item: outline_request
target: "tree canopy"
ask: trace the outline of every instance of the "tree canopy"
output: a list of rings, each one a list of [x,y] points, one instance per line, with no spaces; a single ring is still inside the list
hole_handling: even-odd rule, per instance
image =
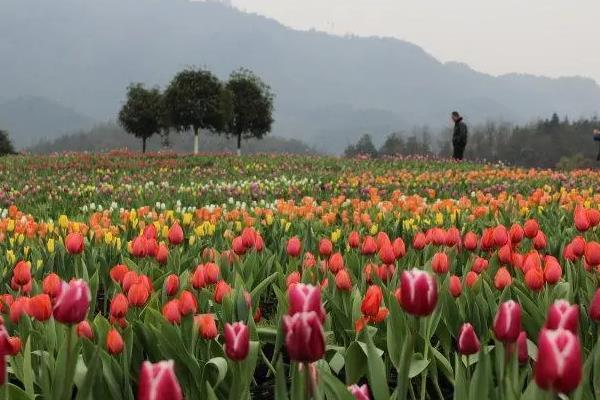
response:
[[[1,130],[0,131],[0,156],[6,155],[15,154],[15,151],[12,143],[7,131]]]
[[[127,132],[143,140],[143,152],[146,152],[146,143],[147,139],[163,130],[164,126],[163,116],[164,112],[163,107],[162,94],[158,88],[147,89],[140,83],[130,84],[127,90],[126,101],[119,113],[118,117],[119,123]]]

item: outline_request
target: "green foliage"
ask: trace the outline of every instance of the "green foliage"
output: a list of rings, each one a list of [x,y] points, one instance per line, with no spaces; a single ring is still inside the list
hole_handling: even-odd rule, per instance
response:
[[[356,144],[350,145],[346,148],[345,153],[345,157],[352,157],[361,155],[364,156],[376,157],[378,154],[377,150],[375,147],[369,134],[364,134],[358,141]]]
[[[245,69],[241,69],[232,73],[226,87],[232,95],[233,103],[233,114],[227,129],[230,135],[237,137],[239,150],[242,138],[246,139],[253,138],[261,138],[270,131],[273,121],[273,95],[269,86],[264,83],[260,78],[250,71]]]
[[[0,130],[0,156],[6,155],[15,154],[15,151],[10,138],[8,135],[8,132],[4,131],[5,130]]]
[[[146,140],[155,134],[161,132],[164,127],[162,96],[158,88],[147,89],[140,83],[130,84],[127,90],[127,99],[119,113],[118,118],[120,125],[129,133],[143,140],[143,153],[146,149]]]

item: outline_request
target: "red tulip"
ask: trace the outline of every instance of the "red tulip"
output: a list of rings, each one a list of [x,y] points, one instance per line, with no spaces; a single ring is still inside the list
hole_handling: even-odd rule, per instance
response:
[[[205,271],[204,265],[198,265],[192,275],[191,279],[192,287],[195,289],[200,289],[206,286],[207,286]]]
[[[140,282],[141,283],[136,283],[131,286],[127,292],[127,298],[131,306],[139,308],[143,307],[147,302],[150,295],[150,292],[145,284]]]
[[[157,250],[155,258],[159,264],[163,265],[167,264],[168,261],[169,251],[167,247],[164,243],[160,243]]]
[[[544,284],[544,275],[541,268],[530,268],[526,273],[524,278],[527,287],[531,290],[535,291],[539,291],[543,288]]]
[[[508,243],[509,239],[508,231],[504,225],[498,225],[498,226],[494,228],[493,235],[494,239],[494,243],[497,248],[501,247]]]
[[[145,248],[146,246],[145,254],[146,256],[151,257],[156,257],[158,253],[159,249],[159,247],[158,242],[154,239],[146,239]]]
[[[596,322],[600,322],[600,289],[597,289],[591,301],[589,309],[589,315],[592,320]]]
[[[351,393],[354,396],[355,400],[370,400],[368,384],[363,384],[361,387],[356,384],[353,385],[349,386],[348,389]]]
[[[110,304],[110,315],[117,319],[124,318],[128,311],[129,303],[126,296],[122,293],[118,293],[112,300]]]
[[[194,321],[197,328],[201,337],[207,340],[211,340],[216,338],[218,334],[215,319],[213,314],[202,314],[194,316]]]
[[[57,274],[51,273],[44,278],[42,285],[42,289],[43,293],[49,295],[51,299],[55,299],[59,294],[62,286],[62,282]]]
[[[165,280],[165,281],[164,285],[167,296],[173,296],[179,291],[180,281],[179,276],[174,274],[169,274]]]
[[[330,271],[335,274],[344,268],[344,260],[342,254],[338,252],[336,252],[330,256],[327,265]]]
[[[214,296],[214,300],[217,304],[221,304],[223,300],[224,297],[230,293],[232,289],[231,288],[227,282],[223,280],[220,280],[215,287]]]
[[[445,242],[446,246],[451,247],[456,246],[461,244],[462,240],[461,241],[461,236],[459,230],[455,227],[450,227],[446,232]]]
[[[574,216],[574,220],[575,226],[578,231],[583,232],[587,231],[590,227],[590,223],[587,217],[587,212],[586,214],[585,209],[580,206],[575,207]]]
[[[576,236],[571,242],[571,247],[574,255],[578,258],[583,256],[585,252],[586,242],[584,238],[580,236]]]
[[[372,236],[366,236],[363,242],[361,249],[361,253],[364,255],[372,255],[376,253],[378,249],[377,244],[373,238]]]
[[[500,304],[499,308],[495,317],[493,327],[494,333],[497,339],[505,343],[515,343],[521,331],[521,309],[520,305],[512,300]]]
[[[447,273],[449,269],[449,262],[447,254],[442,252],[437,252],[439,253],[434,254],[431,263],[432,270],[436,273],[441,275]]]
[[[195,314],[197,311],[198,305],[195,297],[191,292],[187,290],[183,290],[179,297],[179,310],[182,316],[186,316],[191,314]]]
[[[503,246],[498,250],[498,260],[503,264],[511,264],[513,259],[513,251],[510,244],[507,244]]]
[[[348,245],[352,248],[358,248],[360,245],[360,235],[357,231],[353,231],[349,234],[348,239]]]
[[[571,305],[567,300],[557,300],[549,307],[546,320],[545,327],[547,329],[566,329],[576,334],[578,330],[579,318],[579,305]]]
[[[449,290],[451,294],[454,298],[458,298],[461,295],[462,291],[462,284],[459,277],[455,275],[452,275],[449,280]]]
[[[550,330],[548,329],[542,329],[539,336],[538,343],[538,358],[534,370],[535,381],[539,387],[545,390],[553,390],[562,393],[569,393],[577,388],[582,378],[582,359],[580,342],[578,337],[570,331],[565,329]]]
[[[506,287],[511,285],[512,281],[512,278],[509,272],[505,267],[500,267],[496,273],[494,280],[494,285],[498,290],[502,290]]]
[[[515,245],[521,242],[524,236],[524,231],[522,227],[518,224],[513,224],[510,229],[509,233],[511,244]]]
[[[78,336],[83,338],[84,337],[90,340],[93,340],[94,336],[94,334],[92,328],[90,324],[86,319],[78,324],[77,323],[77,328],[76,328]]]
[[[86,282],[82,280],[74,280],[68,283],[63,282],[61,291],[55,302],[53,313],[54,319],[65,324],[77,324],[85,319],[89,310],[91,298],[90,290]]]
[[[417,250],[422,250],[427,244],[427,240],[425,236],[422,232],[418,232],[415,236],[413,240],[413,247]]]
[[[30,316],[35,319],[39,321],[47,321],[52,315],[52,306],[50,297],[46,294],[40,294],[30,298],[27,304],[27,311]]]
[[[531,220],[526,221],[524,225],[524,234],[526,238],[532,239],[537,235],[539,228],[538,222],[534,219],[529,219]]]
[[[141,258],[146,257],[147,245],[147,243],[146,245],[147,239],[143,236],[139,236],[135,238],[134,238],[131,244],[131,253],[134,257]]]
[[[169,230],[168,235],[168,239],[171,245],[180,245],[184,240],[184,234],[183,230],[179,224],[175,223],[176,224],[173,224]]]
[[[404,271],[401,276],[400,280],[401,298],[401,305],[405,311],[412,315],[421,316],[426,316],[432,313],[436,306],[438,294],[437,291],[437,284],[434,277],[424,271],[415,268],[410,271]]]
[[[380,287],[376,285],[371,285],[367,290],[361,305],[361,311],[363,315],[371,317],[375,317],[379,311],[380,306],[383,299],[383,294]]]
[[[487,269],[489,263],[487,259],[479,257],[477,257],[474,261],[471,270],[476,273],[479,274],[481,273]]]
[[[286,286],[288,289],[301,282],[301,274],[297,271],[293,271],[287,276],[286,281]]]
[[[287,315],[283,317],[285,336],[285,341],[288,354],[291,360],[306,363],[311,363],[317,361],[322,358],[325,352],[325,341],[323,329],[319,315],[313,311],[308,312],[300,312],[291,316]]]
[[[466,284],[466,285],[468,288],[472,288],[477,282],[479,279],[479,275],[477,274],[473,271],[468,271],[465,278]]]
[[[441,246],[446,244],[446,232],[442,229],[438,227],[437,227],[430,229],[431,240],[435,246]]]
[[[4,324],[0,324],[0,356],[2,356],[9,355],[12,351],[12,345],[10,342],[10,337],[8,332]]]
[[[157,239],[157,230],[153,223],[144,227],[142,235],[147,239]]]
[[[242,245],[243,245],[245,249],[249,249],[254,248],[256,241],[256,233],[253,228],[249,227],[247,227],[243,229],[241,237]]]
[[[540,230],[536,236],[534,237],[533,242],[534,247],[536,250],[540,250],[544,249],[547,245],[547,240],[545,234]]]
[[[345,291],[349,291],[352,287],[352,282],[349,274],[346,269],[342,269],[336,274],[335,279],[336,286],[338,290]]]
[[[19,322],[22,316],[27,314],[29,298],[25,297],[17,297],[14,301],[10,306],[9,318],[15,325]]]
[[[129,270],[127,266],[120,264],[119,264],[110,269],[110,276],[113,281],[120,284],[122,283],[125,276]]]
[[[250,342],[249,335],[249,329],[247,325],[242,322],[236,322],[232,324],[226,323],[224,328],[225,352],[228,358],[235,361],[245,360],[249,352],[249,346]]]
[[[394,252],[394,249],[391,243],[383,243],[379,251],[379,257],[382,263],[387,264],[391,264],[395,263],[396,259],[396,256]]]
[[[594,241],[591,241],[586,244],[584,253],[585,257],[585,261],[592,267],[596,267],[600,266],[600,244]]]
[[[494,238],[494,230],[493,228],[489,228],[484,231],[484,232],[481,239],[481,249],[485,251],[491,250],[494,246],[495,245]]]
[[[69,254],[79,254],[83,252],[84,248],[84,239],[82,235],[78,233],[69,233],[65,239],[65,245],[66,249]]]
[[[300,255],[301,251],[301,243],[298,237],[294,236],[288,240],[287,247],[287,252],[288,256],[293,257],[297,257]]]
[[[322,304],[321,297],[321,288],[314,286],[300,283],[293,286],[288,289],[288,301],[289,305],[288,310],[288,314],[292,316],[298,313],[314,311],[322,323],[325,319],[325,310]]]
[[[324,238],[319,241],[319,254],[324,257],[329,257],[332,253],[333,249],[333,245],[331,241],[326,238]]]
[[[22,286],[27,285],[31,280],[31,263],[24,261],[18,261],[13,270],[13,277],[14,281],[17,285]]]
[[[163,361],[153,364],[147,361],[143,362],[140,372],[137,400],[183,400],[183,395],[174,370],[174,363],[171,359],[170,361]]]
[[[528,361],[529,357],[529,355],[527,345],[527,335],[525,331],[521,331],[518,337],[517,341],[517,345],[518,359],[520,364],[524,364]]]
[[[589,222],[590,226],[590,227],[594,227],[600,224],[600,212],[599,210],[590,208],[591,209],[586,209],[586,216]]]
[[[467,232],[464,238],[463,243],[466,250],[472,251],[476,250],[478,246],[478,238],[476,234],[472,232]]]
[[[210,284],[214,284],[218,282],[220,273],[220,269],[218,265],[212,262],[207,262],[209,263],[204,264],[204,276],[207,284],[212,285]]]
[[[234,254],[240,255],[240,256],[245,254],[247,249],[243,242],[242,236],[238,236],[233,239],[232,244],[232,250],[236,253]]]
[[[561,279],[562,273],[562,269],[555,257],[551,256],[546,256],[545,260],[544,273],[544,278],[547,283],[552,284],[556,284]]]
[[[124,347],[124,342],[119,332],[116,329],[112,328],[108,332],[106,338],[106,346],[109,353],[113,355],[116,355],[121,353]]]
[[[22,344],[20,337],[15,336],[7,338],[10,345],[10,351],[9,355],[14,356],[18,354],[21,350]]]
[[[400,259],[405,256],[406,252],[406,249],[404,241],[399,237],[394,240],[392,244],[393,252],[394,250],[394,255],[396,259]]]
[[[181,316],[180,309],[179,300],[175,299],[169,301],[163,306],[162,311],[162,315],[169,323],[174,324],[181,324]]]
[[[475,331],[473,327],[470,323],[466,323],[461,326],[458,337],[458,350],[460,354],[467,355],[475,354],[479,352],[480,348],[480,342]]]

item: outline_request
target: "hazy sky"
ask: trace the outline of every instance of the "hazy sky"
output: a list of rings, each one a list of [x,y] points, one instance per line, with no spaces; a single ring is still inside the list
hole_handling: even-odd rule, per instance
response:
[[[511,72],[522,72],[551,76],[578,75],[593,77],[600,83],[600,0],[346,0],[231,0],[232,4],[241,9],[275,18],[285,25],[299,29],[315,29],[338,34],[346,34],[391,36],[415,43],[442,61],[462,61],[480,71],[495,74]]]

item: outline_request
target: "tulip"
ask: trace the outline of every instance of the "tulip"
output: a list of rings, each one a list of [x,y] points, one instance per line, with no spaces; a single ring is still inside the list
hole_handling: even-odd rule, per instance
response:
[[[198,306],[195,296],[189,291],[185,290],[180,293],[179,299],[179,311],[183,317],[192,314],[196,314]]]
[[[392,246],[394,253],[394,255],[396,259],[400,259],[405,256],[406,252],[405,242],[399,237],[393,241]]]
[[[291,360],[304,363],[312,363],[322,358],[325,352],[325,341],[323,328],[318,314],[312,310],[308,312],[300,312],[291,316],[287,315],[283,317],[285,336],[285,341],[288,354]]]
[[[342,269],[336,274],[335,279],[336,288],[341,291],[349,291],[352,287],[352,282],[349,274],[346,269]]]
[[[330,271],[335,274],[344,268],[344,260],[342,254],[338,252],[336,252],[330,256],[327,265]]]
[[[387,264],[391,264],[395,263],[396,259],[393,246],[389,243],[384,243],[381,247],[379,251],[379,257],[382,263]]]
[[[10,344],[10,351],[9,355],[14,356],[18,354],[21,350],[22,344],[21,340],[19,337],[13,336],[14,337],[9,337],[8,340]]]
[[[140,372],[137,400],[182,400],[183,396],[182,391],[177,379],[174,369],[174,361],[163,361],[153,364],[147,361],[143,362]]]
[[[465,278],[466,285],[468,288],[472,288],[478,281],[479,279],[479,275],[472,271],[468,271]]]
[[[427,244],[427,240],[425,236],[422,232],[418,232],[415,236],[413,240],[413,247],[417,250],[422,250]]]
[[[163,306],[162,311],[162,315],[169,323],[174,324],[181,324],[181,316],[180,309],[179,300],[175,299],[169,301]]]
[[[191,283],[193,288],[196,289],[200,289],[206,286],[207,285],[204,265],[198,265],[195,270],[191,277]]]
[[[582,378],[582,364],[581,345],[578,337],[570,331],[565,329],[550,330],[545,328],[540,331],[538,342],[538,358],[534,370],[535,381],[539,387],[545,390],[551,390],[562,393],[569,393],[577,388]]]
[[[505,343],[515,343],[521,331],[521,309],[520,305],[512,300],[508,301],[500,304],[494,320],[493,329],[495,335],[497,339]]]
[[[234,361],[241,361],[245,359],[249,352],[249,346],[250,342],[249,335],[249,329],[247,325],[242,322],[236,322],[232,324],[227,323],[224,328],[225,352],[228,358]]]
[[[513,224],[510,229],[509,233],[511,244],[515,245],[521,242],[524,236],[524,231],[522,227],[518,224]]]
[[[127,266],[120,264],[119,264],[110,269],[110,273],[109,273],[112,280],[117,283],[121,284],[122,283],[125,276],[129,270]]]
[[[491,250],[494,246],[495,245],[494,238],[494,229],[490,228],[489,228],[484,231],[484,232],[481,239],[481,249],[485,251]]]
[[[319,318],[321,322],[325,322],[325,310],[322,304],[321,297],[321,289],[315,286],[304,284],[298,284],[288,288],[288,314],[292,316],[298,313],[314,311]]]
[[[84,248],[84,239],[82,235],[78,233],[69,233],[65,239],[65,245],[66,249],[69,254],[79,254],[83,252]]]
[[[573,254],[578,258],[583,256],[585,252],[586,242],[584,238],[580,236],[576,236],[571,242],[571,246]]]
[[[503,246],[498,250],[498,260],[503,264],[511,264],[512,261],[513,251],[510,244],[507,244]]]
[[[461,295],[462,291],[462,284],[459,277],[455,275],[452,275],[449,280],[449,290],[451,294],[454,298],[458,298]]]
[[[471,270],[476,273],[479,274],[486,270],[488,266],[489,261],[485,259],[480,257],[477,257],[474,261]]]
[[[168,262],[169,251],[167,247],[164,243],[160,243],[158,247],[158,249],[156,253],[155,258],[159,264],[164,265]]]
[[[358,232],[354,231],[353,231],[349,234],[348,239],[348,243],[349,247],[354,248],[358,248],[360,245],[360,235]]]
[[[361,311],[363,315],[371,317],[375,317],[379,311],[380,306],[383,299],[383,295],[382,291],[380,287],[376,285],[371,285],[367,290],[361,305]]]
[[[86,317],[89,310],[91,298],[90,290],[86,282],[82,280],[74,280],[68,283],[63,282],[61,292],[57,298],[54,306],[53,315],[55,320],[65,324],[75,324],[83,321]]]
[[[293,257],[297,257],[300,255],[301,251],[301,243],[298,237],[294,236],[288,240],[287,247],[287,252],[288,256]]]
[[[143,230],[143,236],[147,239],[157,239],[157,230],[154,224],[149,224],[151,225],[147,225]]]
[[[45,277],[42,283],[42,289],[43,293],[49,295],[51,299],[55,299],[59,294],[62,286],[62,282],[59,276],[55,273],[51,273]]]
[[[14,300],[13,296],[9,294],[3,294],[1,295],[0,296],[0,311],[3,313],[9,313],[10,308]]]
[[[144,306],[148,300],[150,293],[146,284],[139,282],[141,283],[136,283],[132,285],[129,289],[127,293],[127,298],[131,306],[135,307],[140,308]]]
[[[434,254],[433,258],[431,262],[432,270],[436,273],[441,275],[447,273],[449,269],[449,262],[448,257],[445,253],[441,252],[437,252],[439,253]]]
[[[248,227],[243,229],[241,237],[242,245],[246,248],[244,249],[249,249],[254,248],[256,241],[256,234],[253,228]]]
[[[236,253],[234,254],[240,255],[240,256],[245,254],[247,249],[243,242],[243,241],[242,237],[238,236],[233,239],[232,244],[232,250]]]
[[[497,225],[499,226],[495,227],[493,233],[494,243],[497,248],[501,247],[508,243],[509,239],[508,231],[504,225]]]
[[[589,309],[589,315],[592,320],[596,322],[600,322],[600,289],[597,289],[591,301]]]
[[[215,319],[213,314],[202,314],[194,316],[194,322],[198,330],[201,337],[207,340],[211,340],[216,338],[218,334]]]
[[[534,291],[538,291],[542,289],[544,285],[544,275],[541,268],[530,268],[525,275],[525,281],[526,285],[529,289]]]
[[[434,245],[441,246],[446,244],[446,233],[443,229],[436,227],[431,229],[431,238]]]
[[[552,284],[556,284],[561,279],[562,273],[562,269],[555,257],[550,256],[546,256],[546,260],[544,270],[544,278],[547,283]]]
[[[459,230],[455,227],[451,227],[446,231],[445,242],[446,246],[451,247],[453,247],[461,244],[462,240],[461,241],[461,236]]]
[[[539,229],[539,225],[535,219],[531,219],[527,221],[526,221],[523,228],[525,237],[532,239],[537,235]]]
[[[174,274],[169,274],[165,280],[165,284],[164,285],[167,296],[173,296],[179,291],[180,281],[179,276]]]
[[[15,266],[13,270],[13,277],[14,281],[17,285],[22,286],[27,285],[31,280],[31,263],[23,261],[19,261]]]
[[[25,297],[17,297],[14,301],[10,306],[9,317],[11,321],[15,324],[19,322],[22,316],[27,314],[29,298]]]
[[[361,387],[356,384],[353,385],[349,386],[348,389],[354,397],[357,400],[370,400],[368,384],[363,384]]]
[[[331,241],[326,238],[324,238],[319,241],[319,253],[321,256],[328,257],[332,254],[333,249],[333,245]]]
[[[207,284],[212,285],[212,284],[216,284],[218,282],[220,273],[220,269],[218,265],[212,262],[207,262],[209,263],[204,264],[204,276]]]
[[[214,300],[217,304],[221,304],[223,300],[224,297],[230,293],[232,289],[231,288],[227,282],[223,280],[220,280],[215,287],[214,296]]]
[[[498,290],[502,290],[506,287],[511,285],[512,281],[512,278],[509,272],[505,267],[500,267],[496,273],[494,280],[494,285]]]
[[[586,210],[586,216],[589,222],[590,226],[590,228],[592,228],[600,224],[600,211],[596,209],[590,208]]]
[[[465,236],[464,237],[463,243],[465,248],[469,251],[473,251],[477,249],[478,245],[478,238],[476,234],[472,232],[467,232]]]
[[[146,249],[145,251],[145,255],[149,257],[157,257],[158,251],[159,251],[159,247],[158,242],[154,239],[146,239],[145,245]]]
[[[525,274],[531,269],[536,269],[541,270],[542,264],[542,262],[539,253],[536,251],[532,251],[527,254],[523,260],[522,270]]]
[[[548,311],[545,326],[546,329],[566,329],[576,334],[577,334],[579,321],[579,305],[571,305],[567,300],[556,300],[548,309]]]
[[[6,328],[4,324],[0,324],[0,356],[2,356],[9,355],[12,351],[12,345],[10,342],[10,337]]]
[[[301,279],[301,274],[297,271],[293,271],[287,276],[286,281],[286,286],[288,289],[294,286],[299,283],[300,283]]]
[[[122,293],[118,293],[112,300],[110,304],[110,315],[117,319],[125,317],[128,311],[129,303],[126,296]]]
[[[585,209],[580,206],[575,207],[574,216],[574,220],[575,226],[578,231],[583,232],[587,231],[590,227],[590,223],[587,217],[587,212],[586,214]]]
[[[585,256],[585,260],[590,266],[595,267],[600,266],[600,244],[594,241],[586,243],[584,255]]]
[[[524,364],[528,361],[529,357],[527,343],[527,335],[525,331],[521,331],[518,337],[517,342],[517,346],[518,360],[520,364]]]
[[[113,355],[116,355],[121,353],[124,347],[124,342],[119,332],[116,329],[112,328],[108,332],[106,338],[106,346],[109,353]]]
[[[372,236],[367,236],[363,242],[361,249],[361,253],[364,255],[372,255],[376,253],[377,251],[377,244],[373,238]]]
[[[39,321],[47,321],[52,315],[52,306],[50,297],[46,294],[41,294],[31,297],[27,303],[27,311],[30,316],[35,319]]]
[[[184,240],[184,234],[183,230],[179,224],[175,223],[176,224],[173,224],[169,230],[168,235],[168,239],[170,244],[175,245],[180,245]]]
[[[437,284],[434,278],[426,272],[415,268],[410,271],[404,271],[401,276],[400,280],[401,298],[401,305],[405,311],[412,315],[421,316],[426,316],[432,313],[436,306],[438,294],[437,291]]]
[[[540,230],[533,240],[533,245],[536,250],[540,250],[544,249],[547,245],[547,240],[545,234]]]
[[[307,252],[304,254],[303,261],[303,268],[308,269],[315,267],[316,263],[316,260],[313,254],[309,252]]]
[[[84,338],[84,337],[90,340],[93,340],[94,336],[94,334],[90,323],[86,320],[80,322],[77,326],[76,330],[78,336]]]
[[[145,237],[141,236],[134,238],[131,244],[131,253],[134,257],[141,258],[145,257],[146,256],[147,246],[146,244],[147,240]]]
[[[469,355],[478,353],[480,349],[480,342],[475,331],[473,327],[470,323],[466,323],[461,326],[458,337],[458,350],[460,354],[465,355]]]

